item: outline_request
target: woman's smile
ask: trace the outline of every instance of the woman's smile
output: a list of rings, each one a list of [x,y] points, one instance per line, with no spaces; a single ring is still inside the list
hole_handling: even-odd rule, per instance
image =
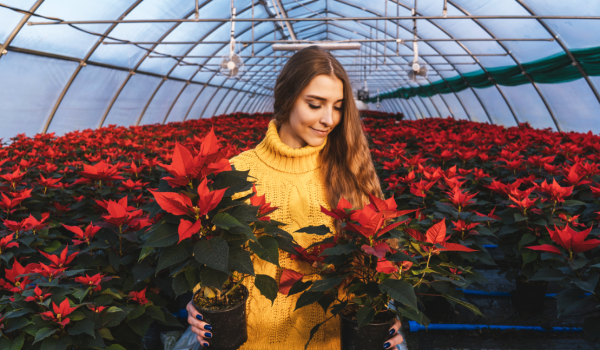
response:
[[[327,135],[329,132],[329,130],[322,130],[316,129],[312,127],[309,127],[319,136],[327,136]]]

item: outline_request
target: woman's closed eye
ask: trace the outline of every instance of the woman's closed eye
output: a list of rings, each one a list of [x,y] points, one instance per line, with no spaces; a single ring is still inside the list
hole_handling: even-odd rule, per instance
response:
[[[320,109],[321,107],[322,106],[316,105],[315,105],[308,103],[308,104],[311,109]],[[340,111],[342,110],[342,107],[335,107],[334,105],[334,109]]]

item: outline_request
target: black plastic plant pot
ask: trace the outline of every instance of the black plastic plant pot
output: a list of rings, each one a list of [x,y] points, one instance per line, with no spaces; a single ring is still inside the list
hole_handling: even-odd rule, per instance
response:
[[[390,339],[389,330],[392,326],[395,320],[394,316],[390,311],[390,320],[382,323],[370,323],[360,328],[359,330],[357,322],[345,316],[340,314],[341,318],[341,350],[362,350],[383,349],[383,344]]]
[[[246,305],[249,293],[247,288],[243,285],[238,286],[243,289],[244,297],[243,301],[236,305],[226,310],[207,310],[199,307],[194,303],[196,310],[203,316],[203,320],[212,326],[212,338],[207,339],[210,346],[208,349],[215,350],[232,350],[237,349],[248,340],[246,312]],[[195,297],[192,299],[195,301]]]
[[[543,281],[528,281],[523,277],[520,276],[515,279],[516,283],[515,301],[515,305],[518,311],[534,313],[542,313],[544,309],[545,296],[549,282]]]

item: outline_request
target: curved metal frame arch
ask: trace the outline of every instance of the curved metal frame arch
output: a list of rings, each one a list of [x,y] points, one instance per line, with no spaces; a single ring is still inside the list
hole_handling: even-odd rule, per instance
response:
[[[558,131],[563,131],[559,124],[545,97],[544,97],[536,83],[522,65],[516,58],[511,51],[507,49],[503,42],[499,41],[496,43],[505,50],[508,55],[518,66],[533,86],[536,91],[547,109]],[[479,20],[473,19],[476,24],[485,31],[493,38],[497,38],[494,33],[490,30]],[[447,2],[466,15],[471,15],[471,13],[455,3],[456,2],[452,0],[448,0]],[[498,88],[504,97],[504,94],[498,86]],[[511,107],[509,104],[509,108]]]
[[[573,56],[571,52],[556,33],[541,19],[536,19],[539,24],[552,36],[572,61],[582,76],[585,80],[597,99],[600,104],[600,95],[598,91],[592,82],[591,82],[587,73],[583,68],[578,60]],[[514,0],[518,3],[529,13],[533,16],[538,15],[530,7],[521,0]]]
[[[31,17],[31,14],[24,14],[23,17],[16,26],[11,32],[5,41],[0,47],[0,60],[3,56],[2,51],[7,48],[14,39],[18,34],[25,24]],[[30,13],[34,13],[45,0],[37,0],[34,4],[29,11]]]
[[[97,40],[96,44],[92,47],[80,62],[79,66],[75,70],[66,84],[54,105],[52,110],[45,123],[42,133],[45,135],[59,107],[71,86],[74,81],[78,75],[84,65],[102,42],[106,36],[108,36],[117,25],[117,23],[112,23],[109,27],[105,32],[101,38]],[[143,0],[137,0],[134,4],[129,7],[119,18],[120,21],[125,17],[139,5]]]
[[[470,115],[468,111],[460,98],[451,86],[452,90],[460,104],[463,109],[470,120],[472,120]],[[341,0],[334,0],[348,6],[357,8],[366,12],[379,16],[379,15],[373,12],[366,10],[364,10],[356,5],[347,3]],[[455,66],[450,63],[452,67],[463,79],[471,89],[473,89],[468,82],[464,77],[461,72],[457,70]],[[410,29],[400,24],[400,21],[392,22],[392,23],[405,30],[411,33],[413,32]],[[446,78],[435,69],[426,59],[422,57],[423,60],[428,64],[438,73],[442,80],[446,81]],[[487,115],[489,120],[489,115],[487,111],[481,102],[476,94],[474,93]],[[429,45],[434,51],[441,55],[443,55],[435,46]],[[362,23],[360,24],[368,26],[373,30],[373,26],[366,23]],[[412,47],[405,43],[403,45],[412,51]],[[336,25],[338,27],[349,31],[349,29],[342,26]],[[339,14],[331,11],[329,12],[341,17],[343,17]],[[411,9],[402,4],[401,3],[400,5],[407,9]],[[406,61],[403,63],[407,63],[408,61],[401,57],[398,58]],[[426,80],[430,83],[432,82],[429,79]],[[385,33],[386,36],[390,34]],[[449,60],[443,58],[447,61]],[[445,99],[444,101],[447,105]]]
[[[400,63],[392,61],[396,65],[401,66],[402,64],[406,64],[408,61],[401,57],[397,58],[405,61],[401,63]],[[466,110],[466,109],[462,103],[462,102],[453,90],[457,99],[460,101],[461,105],[465,110],[465,112],[469,118],[470,120],[470,116]],[[336,24],[331,25],[347,31],[351,31],[347,28]],[[450,110],[449,106],[445,100],[442,95],[442,100],[448,109]],[[438,73],[442,80],[446,81],[445,77],[442,75],[436,70],[437,74]],[[381,52],[378,48],[377,42],[375,46],[375,50],[378,52]],[[371,25],[364,23],[364,25],[368,26],[372,29],[373,28]],[[434,47],[432,47],[432,49],[439,53],[441,53]],[[341,15],[334,12],[329,12],[339,16]],[[431,80],[427,77],[427,81],[431,84]],[[432,102],[437,110],[438,109],[434,102],[432,100]],[[335,35],[343,36],[338,33],[335,33]],[[384,35],[388,36],[390,34],[384,33]],[[382,63],[382,67],[387,65]],[[407,29],[405,27],[401,26],[403,29]],[[422,59],[424,60],[428,63],[426,59]],[[385,42],[384,45],[388,45]],[[379,58],[375,58],[376,61]],[[358,33],[357,33],[359,35],[363,35]],[[409,49],[411,49],[412,50],[413,49],[409,47]],[[420,85],[418,82],[416,83]],[[457,73],[460,74],[460,72]],[[437,92],[437,87],[436,90]]]
[[[165,78],[159,84],[151,96],[143,110],[137,120],[135,125],[138,126],[142,120],[145,113],[147,109],[157,93],[173,71],[175,70],[179,63],[173,64],[173,66],[165,76]],[[157,46],[174,30],[183,22],[180,22],[173,25],[158,41],[152,48],[153,50]],[[223,23],[220,25],[218,25],[202,37],[198,42],[199,43],[208,36],[223,26],[227,25],[227,23]],[[139,62],[137,67],[142,64],[145,59],[149,56],[150,52],[147,52],[144,56]],[[187,56],[198,44],[191,46],[184,56]],[[245,12],[252,8],[251,7],[247,7],[238,13],[241,14]],[[200,70],[200,69],[192,75],[188,81],[192,81],[195,76]],[[216,76],[217,72],[215,72],[211,78],[206,82],[209,83]],[[215,53],[221,50],[221,49],[227,45],[225,44],[215,51]],[[184,18],[190,17],[196,11],[193,11]],[[210,2],[210,0],[205,2],[202,6],[203,7]],[[168,115],[168,113],[163,121],[163,125]],[[264,6],[267,13],[269,13],[268,9]],[[248,30],[243,31],[240,35],[248,31]],[[184,92],[182,90],[180,93]],[[210,59],[205,60],[209,61]],[[186,85],[183,89],[185,89]]]

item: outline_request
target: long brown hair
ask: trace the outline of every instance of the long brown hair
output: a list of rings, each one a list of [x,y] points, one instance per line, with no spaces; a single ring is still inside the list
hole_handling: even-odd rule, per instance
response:
[[[326,191],[328,203],[334,209],[340,198],[344,197],[355,207],[361,207],[368,202],[368,193],[380,198],[382,194],[380,183],[374,168],[369,149],[367,138],[363,130],[359,112],[356,106],[350,82],[346,72],[340,63],[328,52],[316,46],[310,46],[299,51],[290,58],[283,68],[277,79],[274,92],[274,114],[275,122],[278,127],[289,119],[290,114],[301,91],[318,75],[327,75],[336,77],[343,82],[343,105],[341,121],[328,136],[327,143],[320,154],[321,168],[321,175]]]

